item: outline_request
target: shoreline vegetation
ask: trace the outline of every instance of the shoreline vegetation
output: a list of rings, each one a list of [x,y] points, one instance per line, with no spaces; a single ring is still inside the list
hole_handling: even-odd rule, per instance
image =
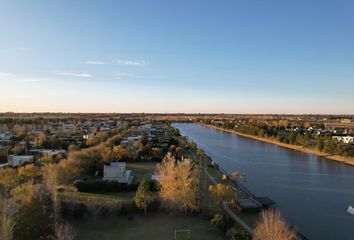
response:
[[[352,157],[346,157],[338,155],[333,155],[326,153],[313,149],[300,146],[291,144],[282,143],[273,139],[255,136],[238,132],[238,131],[223,128],[208,124],[198,123],[201,125],[208,128],[211,128],[225,132],[234,134],[239,136],[256,140],[260,141],[277,145],[281,147],[302,152],[311,154],[316,156],[325,158],[331,160],[346,164],[353,166],[354,166],[354,158]]]

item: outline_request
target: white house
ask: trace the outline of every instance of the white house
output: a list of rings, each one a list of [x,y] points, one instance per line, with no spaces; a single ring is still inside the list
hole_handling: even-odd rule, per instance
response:
[[[8,141],[11,140],[11,139],[14,135],[8,132],[4,133],[0,133],[0,140]]]
[[[105,165],[103,171],[104,177],[103,175],[103,180],[106,181],[117,181],[120,183],[125,183],[129,184],[131,183],[133,179],[132,172],[131,170],[126,170],[126,163],[124,162],[111,162],[110,165]]]
[[[22,165],[25,163],[32,163],[33,161],[33,156],[27,155],[9,155],[8,158],[8,165],[13,167],[17,166]]]
[[[341,143],[350,144],[354,143],[354,137],[350,136],[332,136],[332,138],[337,140],[337,141]]]
[[[88,139],[92,138],[96,135],[93,133],[88,133],[83,135],[83,139],[87,140]]]

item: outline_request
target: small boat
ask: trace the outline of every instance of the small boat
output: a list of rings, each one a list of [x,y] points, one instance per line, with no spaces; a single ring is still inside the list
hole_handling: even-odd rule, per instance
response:
[[[354,206],[349,206],[348,210],[347,211],[349,214],[354,215]]]

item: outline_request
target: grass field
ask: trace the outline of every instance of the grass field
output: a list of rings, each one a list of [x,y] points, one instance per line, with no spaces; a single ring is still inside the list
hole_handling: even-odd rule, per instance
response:
[[[99,201],[110,201],[114,202],[129,201],[133,200],[133,196],[135,195],[135,192],[131,192],[111,193],[101,193],[103,194],[97,193],[96,193],[74,192],[64,191],[66,192],[60,193],[59,197],[64,199],[70,199],[80,201],[96,200]]]
[[[96,239],[105,240],[121,239],[128,240],[138,240],[142,239],[147,240],[153,240],[162,239],[166,240],[170,239],[174,239],[174,230],[185,229],[190,229],[191,239],[200,240],[218,240],[224,239],[223,235],[212,227],[209,222],[209,221],[199,216],[181,216],[167,215],[163,213],[159,213],[155,214],[149,214],[146,216],[140,214],[138,215],[133,215],[130,221],[127,216],[108,217],[102,218],[80,220],[80,222],[74,223],[74,228],[77,234],[76,240],[92,240]],[[186,233],[179,233],[177,236],[177,240],[188,239]]]

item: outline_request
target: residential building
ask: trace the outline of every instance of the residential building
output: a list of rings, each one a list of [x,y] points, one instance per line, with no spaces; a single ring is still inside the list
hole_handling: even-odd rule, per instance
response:
[[[104,169],[103,174],[104,174],[103,179],[105,181],[116,181],[120,183],[125,183],[129,184],[131,183],[133,179],[132,172],[131,170],[126,170],[126,163],[124,162],[111,162],[110,165],[105,165],[103,171]]]
[[[14,167],[22,165],[26,163],[32,163],[33,161],[33,156],[27,155],[9,155],[8,158],[8,165]]]
[[[332,138],[337,140],[339,143],[352,144],[354,143],[354,137],[350,136],[333,136]]]

